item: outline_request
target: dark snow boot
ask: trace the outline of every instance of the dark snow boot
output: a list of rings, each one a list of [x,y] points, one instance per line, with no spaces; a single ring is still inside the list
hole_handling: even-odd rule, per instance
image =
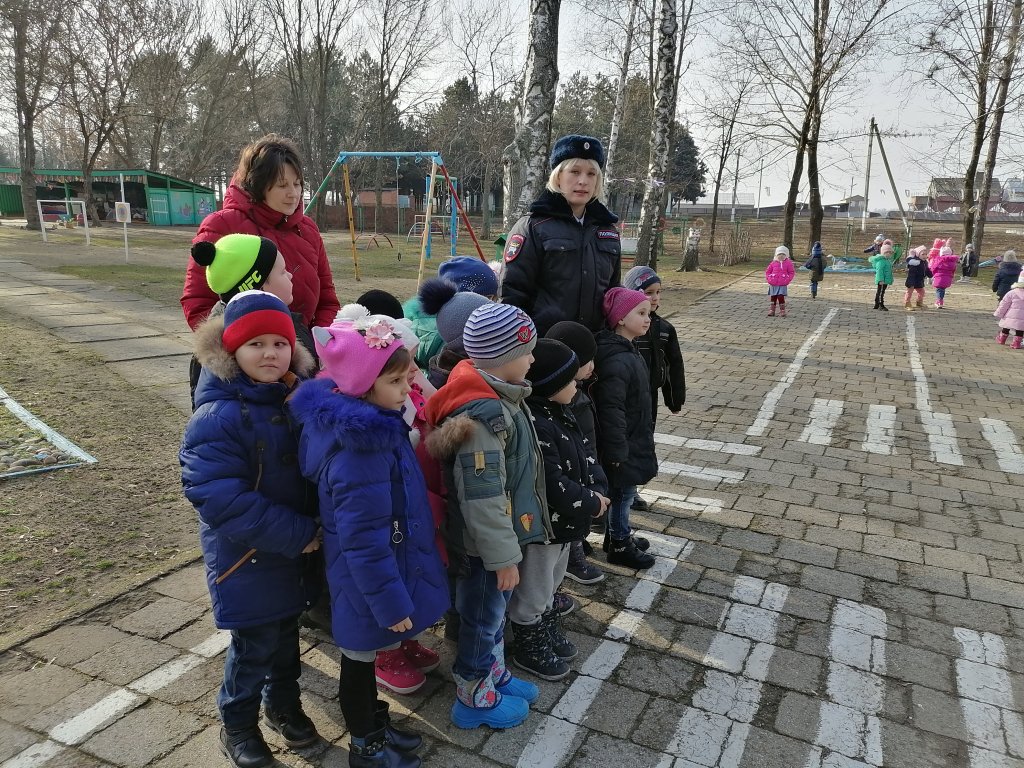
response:
[[[512,656],[515,665],[545,680],[554,681],[560,680],[567,676],[570,670],[568,663],[558,656],[553,649],[550,636],[542,621],[534,625],[523,625],[512,623],[515,637],[515,646]]]
[[[608,553],[608,564],[619,565],[635,569],[645,569],[654,565],[655,557],[638,549],[631,537],[623,540],[611,540]]]
[[[386,740],[385,729],[381,728],[362,738],[352,737],[350,742],[349,759],[349,768],[419,768],[421,761],[419,757],[399,751]]]
[[[568,663],[578,655],[577,647],[562,633],[560,626],[560,616],[553,608],[542,614],[541,624],[548,633],[552,649],[557,656]]]
[[[273,755],[264,740],[261,732],[257,724],[250,727],[238,729],[229,729],[222,727],[220,733],[220,739],[221,751],[235,768],[260,768],[271,765],[274,761]]]
[[[385,738],[388,743],[401,752],[410,753],[419,749],[422,745],[422,737],[414,732],[399,729],[392,724],[389,712],[389,703],[378,699],[375,712],[375,724],[378,729],[383,728],[385,732]]]
[[[319,740],[319,735],[313,723],[303,710],[300,703],[296,703],[293,707],[279,711],[274,711],[268,708],[265,712],[264,721],[269,728],[281,735],[287,746],[292,749],[308,747],[315,743]]]

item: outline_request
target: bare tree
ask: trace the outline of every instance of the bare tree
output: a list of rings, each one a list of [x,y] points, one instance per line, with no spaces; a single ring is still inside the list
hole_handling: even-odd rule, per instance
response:
[[[999,154],[999,149],[1003,120],[1005,115],[1011,84],[1017,71],[1020,57],[1022,8],[1024,0],[1013,0],[1003,53],[999,64],[989,138],[982,188],[979,195],[976,224],[973,236],[974,251],[980,255],[983,243],[984,231],[995,167]]]
[[[748,59],[757,78],[759,98],[755,105],[771,116],[771,122],[779,127],[778,140],[786,142],[795,154],[785,209],[783,242],[791,248],[798,195],[806,159],[811,208],[811,241],[819,239],[823,212],[819,189],[818,149],[821,143],[824,120],[838,94],[851,87],[855,70],[878,40],[878,30],[898,12],[894,0],[746,0],[729,14],[729,24],[735,35],[734,51]]]
[[[8,65],[8,71],[13,73],[13,100],[15,107],[18,137],[18,156],[22,204],[29,228],[39,227],[36,200],[36,147],[35,128],[40,115],[52,104],[58,89],[59,74],[51,69],[51,60],[56,49],[61,27],[60,20],[60,5],[50,1],[0,0],[0,40]]]
[[[616,94],[606,154],[605,182],[605,193],[606,199],[611,199],[615,182],[615,167],[616,153],[624,112],[627,86],[630,70],[630,60],[634,45],[634,32],[640,0],[629,0],[629,16],[625,31],[625,36],[619,66],[619,76],[616,86]]]
[[[672,126],[675,114],[677,91],[675,75],[676,64],[678,20],[676,0],[659,0],[657,78],[654,82],[655,97],[655,109],[651,132],[650,153],[646,187],[640,214],[640,227],[635,264],[657,266],[657,238],[655,230],[662,211],[662,188],[665,182]]]
[[[994,110],[1001,62],[1010,32],[1009,20],[1014,8],[1013,0],[938,0],[933,17],[926,20],[928,28],[926,40],[917,50],[926,56],[928,67],[922,72],[926,84],[957,105],[968,118],[967,130],[971,141],[963,174],[961,205],[964,243],[974,241],[977,210],[975,203],[978,171]],[[1011,81],[1007,87],[1012,90],[1015,86]]]
[[[561,0],[531,0],[528,48],[521,99],[516,115],[516,131],[514,141],[504,150],[504,227],[508,229],[527,212],[532,201],[538,197],[544,187],[551,140],[551,121],[554,108],[558,81],[558,29]]]
[[[62,44],[60,51],[61,69],[68,85],[63,89],[62,100],[74,116],[79,128],[81,169],[83,173],[83,194],[90,219],[99,222],[92,194],[92,174],[114,131],[129,114],[133,82],[138,72],[138,61],[145,51],[153,18],[159,14],[161,9],[145,0],[127,0],[121,3],[110,0],[82,0],[63,15]]]

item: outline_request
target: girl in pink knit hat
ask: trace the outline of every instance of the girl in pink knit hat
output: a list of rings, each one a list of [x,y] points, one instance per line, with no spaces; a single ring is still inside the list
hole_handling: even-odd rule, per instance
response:
[[[386,703],[377,697],[376,661],[380,650],[392,655],[392,682],[409,677],[406,689],[422,686],[423,672],[439,665],[438,656],[416,642],[419,635],[437,621],[450,604],[445,574],[434,540],[434,527],[425,483],[402,412],[407,403],[412,358],[392,320],[379,316],[364,316],[313,329],[314,340],[323,365],[321,376],[300,386],[289,405],[302,428],[298,463],[305,477],[318,485],[326,564],[332,602],[333,636],[343,656],[338,700],[351,735],[352,764],[420,765],[412,753],[421,746],[421,737],[392,727]]]

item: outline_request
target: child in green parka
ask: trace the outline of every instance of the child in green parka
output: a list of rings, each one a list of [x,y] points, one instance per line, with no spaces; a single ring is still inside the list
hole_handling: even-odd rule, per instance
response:
[[[874,310],[889,311],[884,303],[884,295],[889,285],[893,283],[893,271],[892,266],[893,246],[891,241],[887,240],[881,245],[880,253],[870,257],[869,262],[874,268],[876,287]]]

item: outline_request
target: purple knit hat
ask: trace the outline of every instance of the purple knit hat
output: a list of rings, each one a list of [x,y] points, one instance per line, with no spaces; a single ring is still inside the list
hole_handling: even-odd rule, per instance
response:
[[[613,329],[635,308],[644,302],[649,302],[649,298],[641,291],[633,290],[621,287],[613,287],[606,292],[603,301],[603,311],[609,327]]]

